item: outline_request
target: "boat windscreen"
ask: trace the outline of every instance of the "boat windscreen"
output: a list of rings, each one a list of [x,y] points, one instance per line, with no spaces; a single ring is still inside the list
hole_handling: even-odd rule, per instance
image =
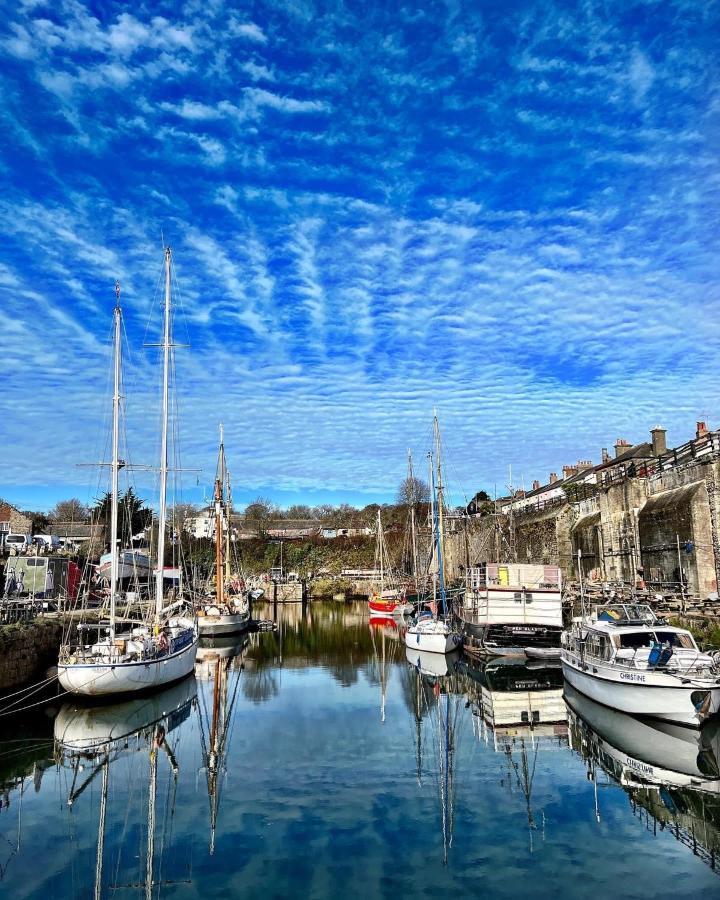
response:
[[[677,647],[687,649],[696,649],[692,638],[689,633],[680,633],[668,631],[656,631],[655,634],[659,643],[666,643],[673,647]]]

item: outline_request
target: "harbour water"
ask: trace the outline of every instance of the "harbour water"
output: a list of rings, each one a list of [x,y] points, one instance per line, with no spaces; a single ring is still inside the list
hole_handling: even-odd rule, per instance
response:
[[[720,740],[716,728],[697,734],[656,729],[564,695],[559,668],[496,663],[489,668],[451,655],[448,665],[407,652],[393,621],[369,625],[365,605],[318,604],[276,606],[279,629],[205,647],[194,678],[154,696],[111,707],[86,707],[61,701],[14,719],[4,718],[0,738],[0,895],[14,898],[173,897],[436,897],[446,895],[508,897],[710,897],[720,890]],[[271,606],[255,612],[272,618]]]

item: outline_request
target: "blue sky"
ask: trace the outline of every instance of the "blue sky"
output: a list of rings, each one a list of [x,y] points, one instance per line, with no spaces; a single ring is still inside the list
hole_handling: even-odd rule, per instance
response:
[[[104,445],[114,280],[121,279],[128,335],[128,439],[134,461],[151,463],[156,456],[157,372],[143,339],[156,330],[162,235],[173,246],[183,311],[178,334],[192,345],[177,356],[183,464],[204,472],[184,477],[186,499],[198,500],[213,475],[217,422],[225,422],[229,460],[239,503],[263,493],[281,503],[391,500],[404,473],[406,448],[413,447],[421,467],[434,405],[438,410],[455,490],[505,489],[508,463],[526,485],[623,438],[640,441],[661,422],[672,445],[688,440],[702,414],[718,426],[718,237],[720,81],[717,76],[720,10],[716,2],[310,3],[133,3],[23,0],[6,8],[0,29],[2,141],[0,145],[0,338],[2,353],[0,494],[22,505],[46,507],[63,496],[88,496],[88,472],[75,465],[97,457]]]

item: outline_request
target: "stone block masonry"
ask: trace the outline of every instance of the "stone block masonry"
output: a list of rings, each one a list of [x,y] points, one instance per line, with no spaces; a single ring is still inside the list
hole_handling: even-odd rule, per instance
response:
[[[42,618],[30,623],[20,623],[0,627],[0,691],[8,690],[35,681],[42,680],[48,667],[56,663],[63,633],[63,624],[56,619],[46,619]]]

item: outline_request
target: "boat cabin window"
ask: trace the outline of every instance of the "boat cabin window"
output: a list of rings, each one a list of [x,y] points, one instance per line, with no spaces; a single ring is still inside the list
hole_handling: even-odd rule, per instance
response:
[[[590,633],[586,639],[585,650],[587,655],[606,660],[611,658],[612,654],[611,645],[609,639],[606,635],[597,633]]]
[[[622,633],[619,635],[621,647],[635,649],[652,646],[654,640],[654,636],[651,632],[645,631],[640,632]]]
[[[662,631],[658,630],[654,632],[646,631],[631,633],[623,633],[614,637],[619,637],[621,647],[634,649],[651,647],[655,641],[661,644],[667,643],[672,647],[677,647],[687,649],[697,649],[690,634],[686,633],[678,633],[670,631]]]
[[[663,643],[667,643],[672,647],[677,647],[687,649],[697,649],[690,634],[686,633],[669,632],[661,631],[655,631],[658,642]]]

